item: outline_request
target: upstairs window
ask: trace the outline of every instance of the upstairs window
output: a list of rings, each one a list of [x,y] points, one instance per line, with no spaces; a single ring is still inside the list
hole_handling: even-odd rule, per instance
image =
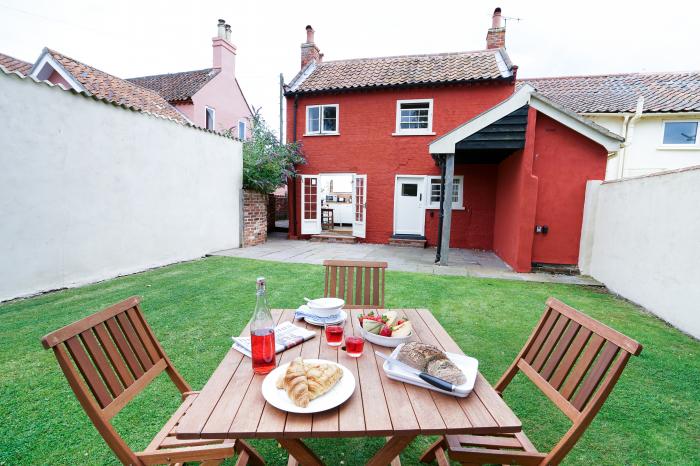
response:
[[[432,134],[433,99],[421,99],[419,100],[401,100],[397,101],[396,127],[395,135],[426,134]]]
[[[246,121],[244,120],[239,120],[238,125],[238,138],[243,141],[247,140],[247,128]]]
[[[338,104],[334,104],[330,105],[326,105],[306,106],[306,134],[309,135],[332,134],[338,134]]]
[[[453,177],[453,190],[451,198],[453,209],[463,209],[463,176],[459,175]],[[430,195],[428,208],[434,208],[439,209],[440,205],[441,185],[441,177],[430,177]],[[446,202],[450,200],[447,197]]]
[[[697,143],[698,121],[664,121],[663,145],[696,145]]]
[[[214,130],[215,128],[215,111],[213,108],[207,107],[205,109],[206,114],[205,117],[206,118],[205,123],[206,129],[210,130]]]

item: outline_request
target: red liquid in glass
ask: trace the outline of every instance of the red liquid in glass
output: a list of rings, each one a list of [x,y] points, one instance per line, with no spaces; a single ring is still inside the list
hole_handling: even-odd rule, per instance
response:
[[[327,343],[331,346],[338,346],[341,344],[343,336],[343,327],[336,325],[330,325],[325,327],[326,337]]]
[[[276,366],[275,351],[275,338],[273,329],[260,329],[251,331],[252,363],[253,371],[258,374],[266,374],[273,370]]]
[[[349,356],[354,357],[358,357],[363,353],[364,342],[363,338],[354,336],[349,336],[345,338],[346,347],[346,351]]]

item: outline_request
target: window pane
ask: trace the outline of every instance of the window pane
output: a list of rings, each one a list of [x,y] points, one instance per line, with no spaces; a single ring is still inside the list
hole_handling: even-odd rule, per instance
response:
[[[441,183],[440,179],[431,179],[431,185],[430,202],[433,203],[439,203],[440,201],[441,187]]]
[[[238,126],[238,135],[239,139],[244,140],[246,139],[246,133],[245,122],[241,121],[239,121]]]
[[[309,133],[316,133],[320,132],[320,118],[319,107],[309,107],[308,110],[308,117],[307,115],[308,120],[307,125]]]
[[[205,124],[207,129],[213,130],[214,128],[214,113],[212,109],[207,108],[205,109],[206,113],[206,122]]]
[[[427,129],[429,121],[429,110],[430,106],[429,102],[423,102],[419,103],[402,103],[400,106],[400,129]]]
[[[402,184],[402,196],[415,197],[417,196],[417,191],[418,185],[416,184]]]
[[[452,202],[454,203],[458,203],[459,199],[460,179],[454,179],[453,182],[453,189]]]
[[[334,106],[323,106],[323,132],[337,132],[337,108]]]
[[[663,144],[695,144],[697,135],[698,122],[666,122],[664,126],[664,133]]]

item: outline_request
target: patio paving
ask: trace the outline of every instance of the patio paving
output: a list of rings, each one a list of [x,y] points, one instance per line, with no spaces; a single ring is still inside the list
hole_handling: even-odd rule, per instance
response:
[[[288,240],[285,233],[272,233],[265,244],[252,247],[224,250],[211,254],[217,256],[225,256],[294,263],[322,264],[323,260],[330,259],[365,260],[374,260],[387,261],[389,270],[429,273],[439,275],[454,275],[538,282],[601,286],[599,282],[587,276],[577,276],[543,273],[516,273],[491,251],[460,249],[450,249],[449,266],[434,265],[436,248],[404,248],[379,244],[369,244],[365,243],[349,244],[314,242],[299,240]]]

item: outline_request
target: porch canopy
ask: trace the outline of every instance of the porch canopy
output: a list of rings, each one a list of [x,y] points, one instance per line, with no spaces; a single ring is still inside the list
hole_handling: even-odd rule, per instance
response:
[[[509,98],[436,139],[429,146],[429,152],[441,167],[440,220],[438,226],[438,244],[436,262],[442,265],[447,265],[449,252],[452,202],[445,202],[444,192],[451,193],[453,189],[454,171],[455,163],[490,163],[497,164],[514,152],[525,148],[529,113],[531,108],[542,113],[601,145],[609,152],[614,152],[620,149],[624,138],[589,120],[557,104],[540,94],[530,84],[525,84]]]

